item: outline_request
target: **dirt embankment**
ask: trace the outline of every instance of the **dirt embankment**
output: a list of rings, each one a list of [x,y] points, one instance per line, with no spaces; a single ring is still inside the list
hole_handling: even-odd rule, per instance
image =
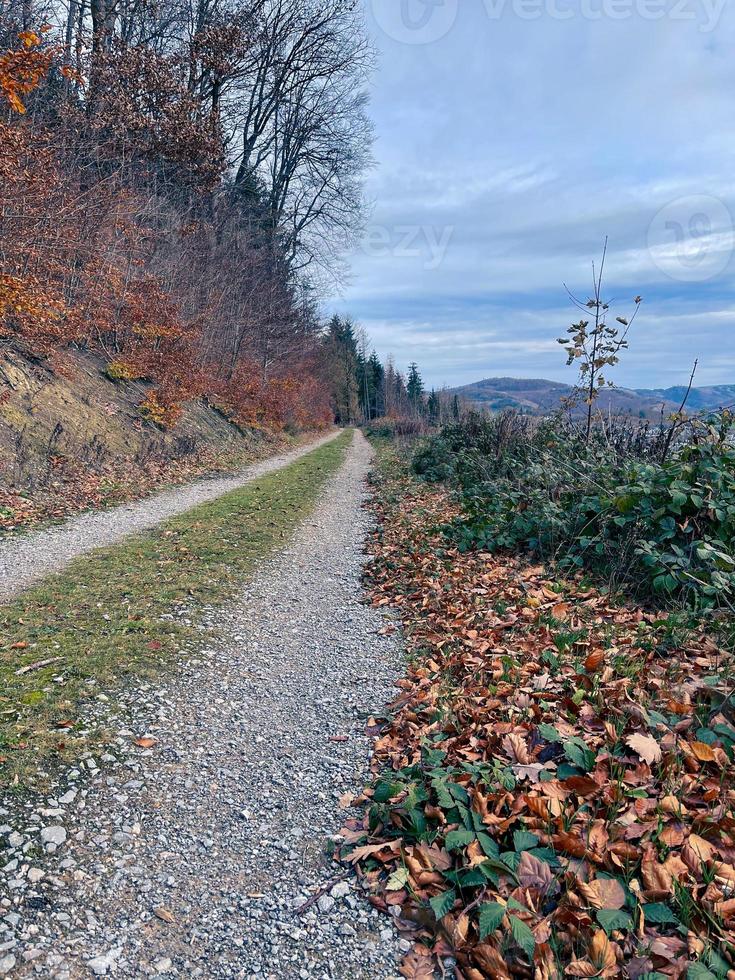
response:
[[[106,374],[102,360],[82,352],[67,359],[61,370],[54,370],[11,347],[0,348],[0,533],[91,507],[97,507],[138,497],[161,485],[188,480],[200,474],[230,468],[266,455],[290,441],[287,437],[242,430],[201,399],[187,405],[177,425],[167,432],[144,418],[139,407],[150,387],[146,383],[111,380]]]

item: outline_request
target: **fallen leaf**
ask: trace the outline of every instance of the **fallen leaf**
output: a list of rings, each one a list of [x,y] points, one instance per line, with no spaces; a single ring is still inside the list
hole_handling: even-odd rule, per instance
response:
[[[157,744],[157,739],[153,737],[149,736],[145,736],[134,739],[134,744],[139,747],[147,749]]]
[[[653,764],[661,761],[662,757],[662,752],[659,743],[651,736],[638,733],[628,736],[625,741],[627,745],[645,762],[649,764]]]

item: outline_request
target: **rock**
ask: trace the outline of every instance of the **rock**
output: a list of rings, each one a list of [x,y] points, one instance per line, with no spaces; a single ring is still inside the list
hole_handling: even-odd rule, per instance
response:
[[[92,972],[97,976],[105,976],[112,965],[106,956],[100,956],[88,961],[88,965]]]
[[[96,976],[105,976],[115,966],[115,962],[119,957],[122,951],[122,948],[111,949],[107,954],[98,956],[88,961],[88,966]]]
[[[335,900],[329,895],[321,895],[316,904],[320,912],[327,913],[336,905]]]
[[[350,892],[350,885],[346,882],[339,882],[334,885],[331,891],[331,895],[336,899],[345,898]]]
[[[14,968],[16,964],[16,957],[12,954],[11,954],[4,957],[0,958],[0,976],[4,976],[10,973]]]
[[[45,844],[52,844],[58,846],[62,845],[66,841],[67,837],[66,829],[62,826],[52,826],[41,829],[41,841]]]
[[[167,957],[161,957],[154,965],[154,970],[159,974],[164,974],[170,972],[173,966],[172,960]]]

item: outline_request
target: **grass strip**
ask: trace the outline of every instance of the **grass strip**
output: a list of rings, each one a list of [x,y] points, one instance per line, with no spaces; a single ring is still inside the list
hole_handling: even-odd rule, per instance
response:
[[[83,705],[103,692],[110,692],[130,678],[151,679],[176,658],[181,650],[201,642],[201,629],[182,620],[182,611],[190,621],[197,607],[220,604],[231,598],[244,577],[285,541],[313,507],[324,484],[338,470],[353,434],[349,431],[284,468],[166,522],[153,530],[82,557],[0,609],[0,786],[29,787],[40,781],[59,761],[72,759],[101,734],[90,735]]]

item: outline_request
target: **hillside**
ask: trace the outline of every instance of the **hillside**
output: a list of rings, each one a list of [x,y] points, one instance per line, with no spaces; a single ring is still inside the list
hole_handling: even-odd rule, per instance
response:
[[[725,407],[735,402],[735,385],[719,385],[693,388],[689,396],[687,404],[690,410],[698,410],[716,409]],[[675,386],[663,389],[637,389],[637,393],[644,397],[659,398],[680,404],[686,393],[686,386]]]
[[[542,379],[490,378],[452,389],[450,393],[458,395],[477,407],[496,412],[510,407],[530,414],[543,414],[554,411],[559,407],[561,399],[572,394],[573,387],[563,383]],[[686,392],[686,387],[677,386],[665,389],[636,389],[617,388],[606,390],[600,395],[599,406],[602,411],[651,419],[659,418],[663,407],[664,412],[676,411]],[[688,401],[689,408],[695,411],[718,408],[735,401],[735,384],[709,387],[693,388]]]
[[[147,382],[110,379],[103,358],[78,352],[67,358],[61,373],[9,347],[3,351],[0,366],[5,395],[0,402],[0,532],[49,517],[56,518],[90,506],[99,506],[139,496],[162,484],[182,482],[202,473],[230,467],[272,451],[271,446],[287,442],[284,436],[270,435],[234,424],[201,397],[187,402],[175,427],[169,430],[155,424],[142,413],[139,405],[153,386]]]

